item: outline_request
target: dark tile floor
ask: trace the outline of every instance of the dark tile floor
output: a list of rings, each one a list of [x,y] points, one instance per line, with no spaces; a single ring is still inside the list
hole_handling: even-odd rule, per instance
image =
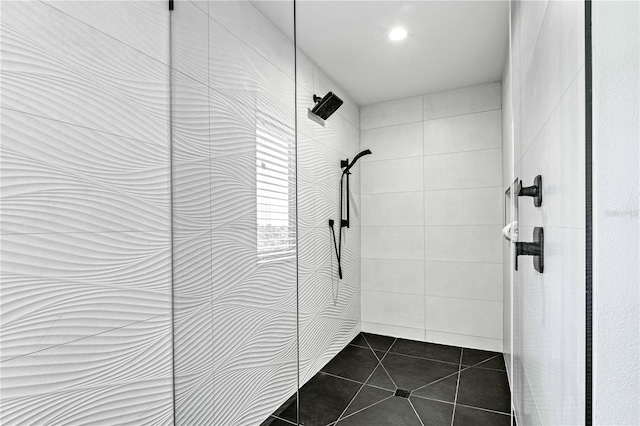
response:
[[[495,426],[510,425],[510,393],[502,354],[471,349],[419,342],[365,333],[361,333],[302,388],[299,393],[300,424],[306,426],[475,426]],[[294,395],[265,421],[262,426],[296,426],[298,404]]]

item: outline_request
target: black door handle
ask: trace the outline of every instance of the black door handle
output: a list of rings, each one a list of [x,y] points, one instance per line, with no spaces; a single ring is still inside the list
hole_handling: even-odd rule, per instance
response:
[[[544,233],[542,227],[535,227],[533,234],[534,242],[516,242],[515,270],[518,271],[518,256],[524,255],[525,256],[533,256],[533,261],[534,267],[539,273],[543,273],[544,267]]]

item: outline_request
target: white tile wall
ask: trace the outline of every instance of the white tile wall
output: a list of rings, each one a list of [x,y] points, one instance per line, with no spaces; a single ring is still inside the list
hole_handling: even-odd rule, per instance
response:
[[[402,337],[491,350],[502,350],[502,246],[500,230],[503,218],[501,106],[501,87],[499,82],[367,106],[361,109],[361,149],[372,149],[373,155],[366,157],[362,164],[362,330]],[[421,313],[403,311],[422,308]],[[436,310],[427,307],[440,303]]]
[[[497,148],[501,148],[501,109],[491,111],[424,121],[424,154],[429,155]]]
[[[386,102],[379,104],[375,104],[362,107],[360,111],[360,119],[361,129],[364,130],[408,123],[418,122],[423,120],[422,105],[422,97],[410,98]]]
[[[405,293],[422,295],[425,291],[425,263],[421,260],[370,259],[365,259],[362,259],[362,289],[372,291]]]
[[[168,51],[169,13],[161,2],[113,2],[97,4],[82,2],[3,2],[1,20],[3,90],[1,166],[2,180],[1,278],[0,297],[2,301],[0,392],[5,424],[170,424],[172,415],[171,268]]]
[[[502,290],[502,267],[500,263],[467,262],[427,261],[424,266],[425,284],[425,293],[429,295],[447,297],[462,298],[495,301],[502,301],[503,297]]]
[[[492,83],[483,85],[467,87],[460,89],[435,93],[423,96],[423,120],[429,120],[441,118],[501,109],[501,92],[500,83]]]
[[[503,220],[502,202],[504,194],[500,187],[490,187],[487,188],[424,191],[424,200],[425,225],[501,225]]]
[[[362,226],[374,226],[382,224],[389,226],[419,226],[423,225],[425,204],[424,200],[425,194],[422,190],[415,192],[394,192],[378,194],[362,194]]]
[[[423,164],[422,157],[415,157],[413,158],[397,159],[382,161],[371,161],[361,164],[362,179],[361,186],[362,194],[371,194],[380,193],[399,192],[422,191],[423,187]]]
[[[362,257],[367,258],[423,260],[425,255],[424,240],[424,227],[420,226],[397,226],[393,227],[389,226],[367,226],[362,228]]]
[[[421,328],[425,320],[425,301],[420,297],[410,294],[370,291],[362,290],[362,321],[366,322],[375,323],[388,324],[393,326],[413,328]]]
[[[392,159],[396,158],[417,157],[423,155],[423,128],[424,126],[422,122],[413,123],[363,130],[361,134],[361,145],[375,152],[375,157],[371,156],[363,157],[361,161],[365,162]]]
[[[502,178],[501,168],[502,162],[501,149],[492,149],[430,156],[424,156],[424,190],[494,187],[500,185]]]

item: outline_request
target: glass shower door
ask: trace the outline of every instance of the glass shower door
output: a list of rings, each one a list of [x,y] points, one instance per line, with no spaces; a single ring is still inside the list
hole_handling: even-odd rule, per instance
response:
[[[175,424],[180,425],[206,424],[225,425],[259,425],[288,397],[297,390],[297,328],[295,115],[294,44],[248,1],[178,1],[171,14],[173,241],[174,282],[173,291]],[[285,9],[293,7],[293,2],[280,2]]]

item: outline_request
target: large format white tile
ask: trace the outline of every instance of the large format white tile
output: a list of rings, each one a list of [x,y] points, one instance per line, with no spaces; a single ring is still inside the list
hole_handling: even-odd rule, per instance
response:
[[[407,226],[405,227],[362,227],[362,245],[361,250],[362,258],[398,259],[417,260],[423,260],[424,256],[424,227],[418,226]]]
[[[3,304],[2,339],[3,357],[15,357],[90,335],[169,313],[171,300],[170,232],[109,232],[104,233],[11,234],[3,236],[2,253],[2,284],[1,293]]]
[[[206,84],[206,77],[204,83],[198,81],[187,75],[180,72],[173,72],[171,78],[172,88],[171,109],[172,107],[171,147],[172,161],[186,162],[191,161],[208,161],[210,156],[210,113],[209,90]]]
[[[2,362],[3,390],[3,398],[10,401],[16,398],[33,397],[57,392],[85,390],[89,391],[93,388],[138,382],[153,378],[171,378],[171,314],[162,316],[104,332],[98,335],[90,336],[62,345],[58,345],[36,353]],[[51,411],[51,407],[45,410],[41,407],[33,406],[33,410],[39,409],[41,415]],[[89,404],[95,411],[101,411],[101,405],[94,402]],[[170,382],[165,391],[171,393]],[[73,412],[77,410],[63,410]],[[3,416],[3,421],[8,419]]]
[[[275,124],[289,132],[293,129],[296,112],[295,107],[295,80],[266,59],[239,38],[232,32],[214,19],[209,19],[209,86],[218,92],[232,98],[250,108],[254,108],[258,116],[263,117],[267,122]]]
[[[549,2],[536,44],[532,54],[530,64],[524,75],[522,97],[522,115],[521,119],[522,133],[517,145],[516,158],[520,158],[534,139],[555,108],[565,92],[573,81],[584,64],[584,6],[578,2],[563,2]]]
[[[395,326],[415,328],[419,329],[424,327],[425,315],[425,309],[423,297],[416,297],[415,295],[394,293],[367,291],[362,291],[362,321],[366,322],[384,324]]]
[[[294,44],[248,1],[209,1],[209,16],[230,31],[246,45],[250,47],[291,78],[294,74]],[[293,12],[293,0],[288,0],[287,3]],[[291,21],[291,30],[293,30],[293,21]]]
[[[425,296],[426,320],[426,329],[436,331],[497,339],[502,339],[502,323],[503,319],[502,302],[473,300],[467,299],[447,298],[432,296]]]
[[[147,142],[164,144],[168,142],[169,111],[169,71],[166,65],[104,34],[45,4],[38,2],[4,2],[2,12],[3,55],[2,61],[3,83],[2,103],[4,107]]]
[[[497,148],[501,148],[502,144],[501,123],[501,109],[491,111],[425,121],[424,126],[424,154],[429,155]]]
[[[502,179],[502,166],[501,149],[486,150],[429,156],[424,156],[424,190],[471,188],[500,186]]]
[[[361,133],[361,143],[362,149],[371,149],[372,155],[363,157],[361,161],[366,162],[371,161],[421,156],[423,153],[423,126],[420,122],[364,130]]]
[[[375,194],[366,194],[362,195],[362,226],[422,226],[424,223],[424,217],[423,213],[424,203],[423,201],[424,193],[420,192],[410,192]]]
[[[190,1],[184,1],[179,4],[172,13],[171,56],[171,64],[172,68],[203,84],[208,85],[209,54],[208,49],[208,14]]]
[[[168,230],[170,226],[169,158],[168,147],[157,144],[150,144],[10,110],[2,110],[2,116],[2,221],[1,232],[95,232],[118,231]]]
[[[415,97],[364,106],[360,108],[360,128],[363,130],[375,128],[422,121],[422,97]]]
[[[425,288],[425,293],[429,295],[447,297],[475,299],[482,300],[503,301],[503,285],[502,264],[471,262],[447,262],[429,261],[424,264]]]
[[[398,192],[421,191],[423,188],[423,160],[421,157],[413,158],[379,161],[374,161],[361,164],[360,168],[362,176],[361,189],[361,194],[368,194]]]
[[[502,241],[501,226],[425,226],[425,260],[442,261],[483,262],[502,263]]]
[[[524,186],[532,185],[534,177],[539,174],[542,176],[543,204],[539,209],[535,207],[531,198],[520,196],[519,203],[520,222],[525,225],[570,228],[584,228],[585,218],[585,192],[578,187],[577,183],[585,181],[584,110],[585,106],[584,89],[584,71],[582,71],[569,89],[556,109],[538,135],[523,158],[520,177]]]
[[[453,90],[435,93],[423,96],[424,110],[424,120],[428,120],[492,110],[501,109],[501,83],[491,83]]]
[[[166,64],[169,64],[169,53],[168,44],[173,41],[169,39],[169,12],[165,1],[94,1],[90,2],[78,1],[68,1],[46,0],[47,4],[108,35]],[[176,19],[176,14],[180,12],[186,2],[181,2],[181,6],[172,12],[172,19]]]
[[[363,332],[395,337],[418,341],[425,341],[425,332],[424,328],[416,328],[397,326],[386,324],[377,323],[362,321],[361,326]]]
[[[369,259],[365,258],[361,261],[362,269],[362,289],[367,290],[383,292],[391,292],[413,294],[424,294],[425,290],[425,262],[420,260]]]
[[[503,191],[499,186],[490,188],[483,188],[448,190],[424,191],[424,199],[425,225],[501,225],[503,221]]]
[[[427,341],[440,344],[490,351],[495,352],[503,352],[504,348],[503,339],[496,339],[477,336],[449,333],[430,330],[426,330]]]

